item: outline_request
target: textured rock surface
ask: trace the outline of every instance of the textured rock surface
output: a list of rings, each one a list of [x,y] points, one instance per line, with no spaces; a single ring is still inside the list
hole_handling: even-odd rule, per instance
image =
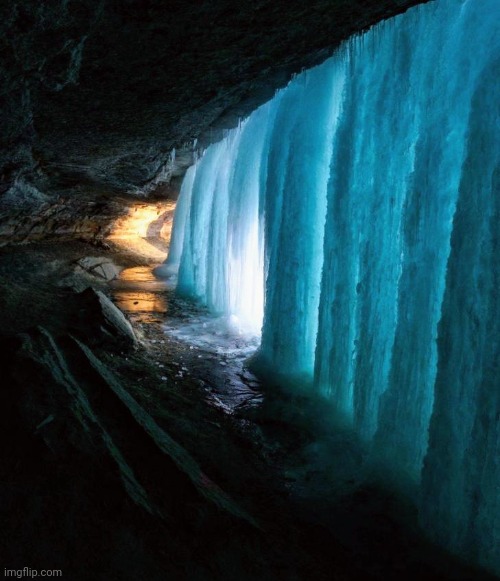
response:
[[[193,139],[201,137],[200,143],[214,139],[221,128],[229,127],[286,82],[292,74],[325,58],[342,39],[376,22],[417,4],[418,0],[365,0],[351,3],[344,0],[314,0],[305,4],[297,0],[234,2],[223,0],[197,3],[129,0],[59,0],[47,4],[31,0],[4,2],[0,8],[0,77],[2,84],[0,142],[0,193],[7,193],[10,209],[15,201],[47,202],[46,194],[72,195],[85,193],[95,199],[109,193],[156,190],[190,162]],[[177,147],[176,159],[170,152]]]
[[[65,195],[57,195],[43,194],[38,190],[24,183],[18,183],[0,198],[0,244],[29,242],[55,236],[59,239],[72,239],[101,240],[108,235],[115,220],[126,213],[131,201],[120,197],[113,199],[101,197],[90,197],[79,191],[70,191]]]
[[[116,266],[110,258],[86,257],[78,260],[77,264],[83,269],[94,276],[96,276],[108,281],[115,279],[118,275],[121,269]]]

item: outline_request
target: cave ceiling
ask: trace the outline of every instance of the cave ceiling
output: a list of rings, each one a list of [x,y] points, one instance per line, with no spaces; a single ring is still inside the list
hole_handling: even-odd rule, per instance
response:
[[[21,0],[0,3],[0,75],[2,87],[0,95],[1,120],[0,137],[0,194],[8,194],[15,187],[29,193],[97,196],[158,191],[189,164],[194,140],[205,145],[271,96],[275,90],[286,83],[293,74],[326,58],[346,37],[420,2],[413,0],[255,0],[251,2],[220,0],[197,2],[148,0]],[[174,164],[171,153],[175,146],[177,156]]]

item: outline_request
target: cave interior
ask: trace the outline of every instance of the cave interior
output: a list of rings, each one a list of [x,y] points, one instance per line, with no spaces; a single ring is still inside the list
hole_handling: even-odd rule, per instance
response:
[[[2,427],[0,477],[1,561],[5,576],[60,576],[71,579],[302,580],[489,580],[500,576],[500,7],[496,0],[278,0],[182,2],[178,0],[10,0],[0,4],[0,335]]]

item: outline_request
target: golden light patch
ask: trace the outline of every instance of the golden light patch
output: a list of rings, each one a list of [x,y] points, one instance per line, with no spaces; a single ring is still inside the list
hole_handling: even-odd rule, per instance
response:
[[[153,261],[162,262],[166,257],[170,241],[173,217],[176,203],[171,201],[152,203],[137,203],[130,207],[127,214],[121,217],[115,222],[107,239],[129,251],[139,254]]]

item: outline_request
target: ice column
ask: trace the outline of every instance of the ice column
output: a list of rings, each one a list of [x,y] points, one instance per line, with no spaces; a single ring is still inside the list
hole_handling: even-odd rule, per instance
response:
[[[178,279],[178,292],[186,296],[195,297],[210,308],[215,314],[227,315],[236,329],[254,335],[260,335],[262,323],[264,302],[264,264],[263,226],[260,207],[261,203],[261,173],[260,168],[271,106],[262,107],[219,143],[210,146],[185,179],[186,187],[182,189],[179,207],[176,212],[179,216],[174,225],[173,244],[166,264],[175,263],[180,253],[180,263]]]
[[[181,258],[187,221],[190,211],[191,199],[193,186],[196,170],[196,166],[191,166],[187,171],[184,177],[176,206],[173,223],[168,258],[163,264],[155,269],[155,275],[162,277],[168,277],[177,274]]]
[[[345,67],[340,55],[305,73],[293,81],[281,98],[269,147],[269,163],[265,194],[266,204],[266,253],[267,261],[266,296],[266,310],[262,337],[261,356],[264,363],[276,373],[307,380],[312,377],[317,331],[319,296],[323,257],[323,240],[326,209],[326,191],[329,175],[333,136],[336,128],[345,77]]]

